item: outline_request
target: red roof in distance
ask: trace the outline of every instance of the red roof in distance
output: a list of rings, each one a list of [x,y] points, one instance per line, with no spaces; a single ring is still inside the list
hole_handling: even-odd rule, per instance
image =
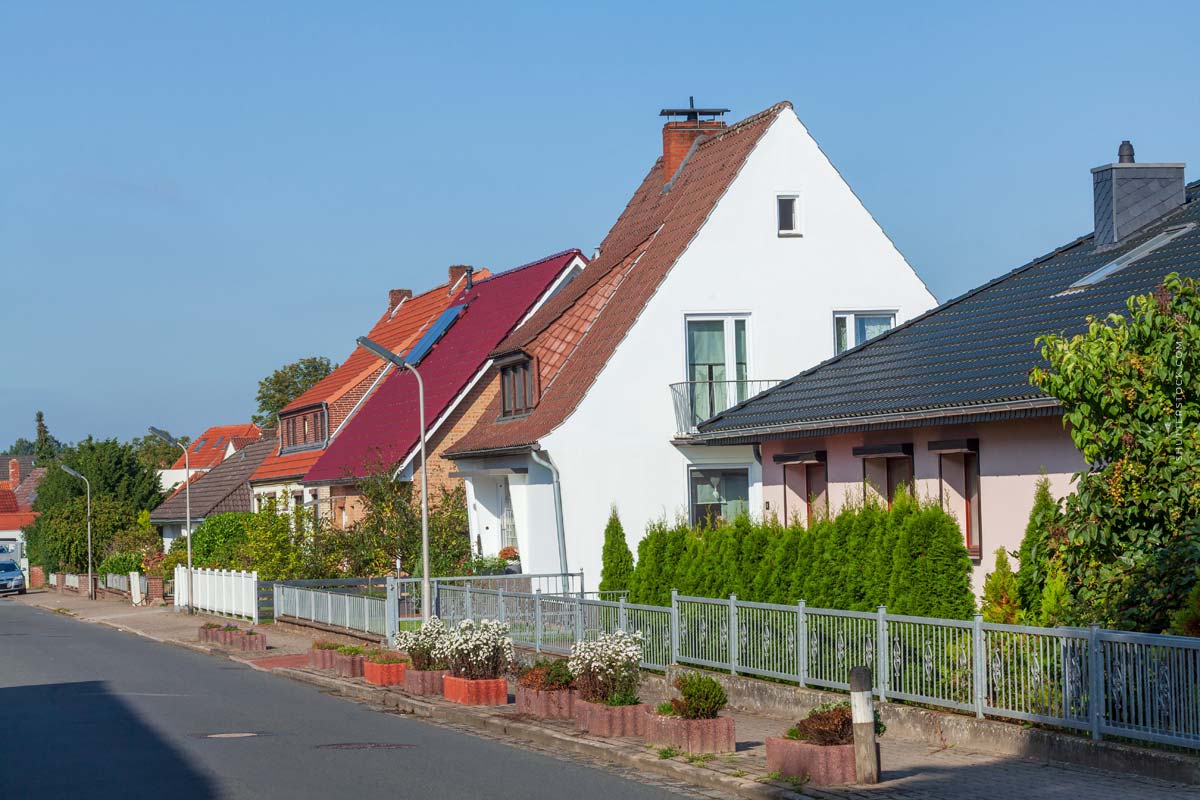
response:
[[[224,458],[227,447],[232,440],[236,449],[261,438],[261,431],[258,426],[252,423],[245,424],[216,426],[210,427],[188,445],[188,459],[191,469],[209,469],[220,463]],[[182,452],[171,469],[185,469],[185,459]]]

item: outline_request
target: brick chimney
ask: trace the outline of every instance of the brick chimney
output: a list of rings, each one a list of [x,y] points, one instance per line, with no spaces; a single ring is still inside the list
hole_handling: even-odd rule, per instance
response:
[[[20,485],[21,477],[20,462],[14,458],[9,461],[8,467],[9,477],[9,487],[14,490]]]
[[[403,301],[412,298],[413,294],[412,289],[390,289],[388,295],[388,307],[389,311],[394,311],[397,306]]]
[[[471,276],[474,271],[474,267],[467,265],[451,265],[448,270],[449,287],[451,291],[455,291],[465,288],[469,288],[471,284]],[[467,279],[465,285],[460,285],[459,282],[465,276]]]
[[[673,117],[683,117],[683,119],[668,121],[663,128],[663,177],[664,185],[669,185],[688,156],[694,143],[701,137],[718,133],[726,128],[725,122],[717,118],[728,112],[728,109],[697,109],[694,105],[694,98],[689,98],[689,108],[666,109],[660,110],[660,116]],[[702,115],[710,119],[701,119]]]

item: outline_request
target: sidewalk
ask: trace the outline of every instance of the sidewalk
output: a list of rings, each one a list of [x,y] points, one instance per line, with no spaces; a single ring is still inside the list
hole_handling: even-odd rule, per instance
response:
[[[1200,798],[1200,788],[1091,769],[967,752],[953,748],[933,749],[924,745],[881,738],[883,782],[877,785],[818,789],[770,779],[766,776],[765,737],[782,734],[788,723],[733,710],[739,743],[737,754],[688,760],[684,755],[660,760],[657,749],[646,746],[640,738],[600,739],[581,734],[569,723],[534,720],[517,715],[515,707],[477,708],[459,706],[437,699],[410,697],[397,690],[375,688],[358,679],[344,679],[306,668],[304,653],[319,633],[310,636],[265,625],[270,650],[264,655],[233,652],[197,642],[197,628],[202,622],[222,618],[179,614],[172,608],[132,608],[127,601],[92,601],[68,593],[42,592],[23,596],[13,602],[65,611],[83,621],[104,624],[161,641],[230,657],[259,669],[267,669],[382,708],[393,709],[515,745],[531,743],[537,748],[665,776],[729,796],[838,798],[848,800],[878,800],[1019,797],[1036,799],[1086,796],[1090,800],[1167,800],[1171,798]],[[653,704],[663,700],[649,686],[642,699]]]

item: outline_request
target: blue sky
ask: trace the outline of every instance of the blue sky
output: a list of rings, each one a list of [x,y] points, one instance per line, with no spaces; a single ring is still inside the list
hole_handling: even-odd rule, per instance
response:
[[[773,4],[638,3],[625,6],[349,3],[6,3],[0,6],[0,268],[7,358],[0,379],[0,448],[31,431],[39,408],[59,439],[141,435],[150,423],[193,435],[209,424],[241,422],[252,414],[257,380],[281,364],[311,354],[341,360],[384,308],[389,287],[429,288],[452,262],[504,269],[563,248],[598,244],[660,149],[658,108],[688,101],[729,107],[734,120],[788,98],[822,147],[939,299],[945,300],[1091,229],[1089,167],[1113,160],[1120,139],[1131,138],[1142,161],[1188,161],[1188,180],[1200,177],[1200,83],[1193,62],[1200,3],[988,3],[824,4],[793,2]]]

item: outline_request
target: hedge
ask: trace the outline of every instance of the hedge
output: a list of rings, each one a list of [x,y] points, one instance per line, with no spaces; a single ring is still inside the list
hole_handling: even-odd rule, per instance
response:
[[[899,497],[890,510],[875,503],[846,507],[834,518],[816,522],[809,530],[798,524],[786,528],[774,520],[755,522],[743,517],[719,528],[701,529],[680,521],[671,526],[664,522],[652,523],[638,547],[638,559],[629,584],[631,602],[668,606],[672,588],[685,595],[726,598],[731,592],[748,601],[791,604],[803,599],[813,607],[868,611],[884,604],[893,613],[963,619],[974,613],[975,603],[971,587],[971,564],[957,522],[935,503],[921,503],[909,497]]]

